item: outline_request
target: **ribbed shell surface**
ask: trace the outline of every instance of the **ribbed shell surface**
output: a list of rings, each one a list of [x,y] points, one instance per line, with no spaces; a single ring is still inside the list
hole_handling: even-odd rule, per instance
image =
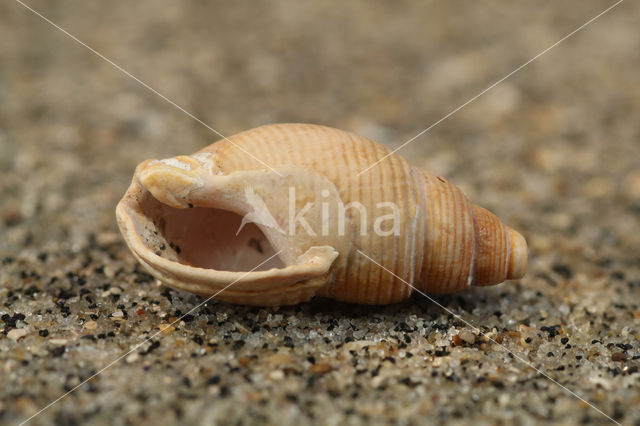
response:
[[[265,126],[241,133],[211,145],[200,152],[215,152],[216,166],[226,174],[241,170],[266,169],[265,163],[275,169],[292,166],[309,168],[327,177],[336,187],[346,205],[346,212],[352,222],[351,249],[341,267],[335,268],[331,281],[317,294],[345,301],[375,304],[391,303],[407,298],[412,291],[410,283],[421,289],[439,293],[457,291],[469,285],[475,247],[475,236],[473,212],[469,202],[459,189],[440,178],[410,166],[402,157],[392,155],[361,175],[357,174],[389,153],[386,147],[351,133],[321,126],[298,124],[282,124]],[[393,202],[400,212],[398,235],[379,236],[374,230],[374,215],[389,212],[377,207],[378,203]],[[348,203],[361,203],[368,216],[366,220],[356,208],[349,208]],[[387,271],[372,262],[358,250],[380,263]],[[366,221],[366,229],[361,233],[361,221]]]

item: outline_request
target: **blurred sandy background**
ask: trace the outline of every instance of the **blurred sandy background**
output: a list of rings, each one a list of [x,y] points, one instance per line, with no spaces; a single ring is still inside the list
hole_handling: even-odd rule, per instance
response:
[[[447,178],[528,238],[531,252],[529,273],[522,281],[437,300],[505,343],[507,347],[624,424],[639,422],[640,298],[640,68],[639,3],[628,0],[399,151],[409,161]],[[113,211],[139,161],[193,152],[220,137],[13,1],[0,4],[0,371],[0,422],[16,422],[30,415],[202,300],[161,287],[140,272],[118,235]],[[275,122],[311,122],[353,131],[396,148],[614,3],[610,1],[544,1],[534,2],[317,2],[29,1],[29,5],[224,135]],[[511,422],[608,423],[608,419],[479,336],[467,342],[453,336],[470,329],[427,301],[417,299],[393,307],[365,308],[319,301],[287,309],[253,309],[212,303],[158,338],[149,353],[121,362],[36,418],[34,424],[174,422],[358,424],[396,422],[403,424]]]

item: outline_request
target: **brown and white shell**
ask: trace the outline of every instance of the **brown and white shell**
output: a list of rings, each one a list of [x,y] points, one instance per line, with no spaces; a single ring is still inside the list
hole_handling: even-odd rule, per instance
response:
[[[414,288],[431,293],[452,293],[474,286],[495,284],[524,276],[527,262],[527,247],[524,238],[488,211],[471,203],[458,188],[439,177],[409,165],[402,157],[393,154],[364,173],[360,172],[390,153],[389,149],[368,139],[333,128],[304,124],[277,124],[252,129],[217,142],[192,155],[142,162],[137,168],[130,187],[116,209],[119,227],[134,255],[149,272],[169,286],[229,302],[252,305],[284,305],[300,303],[316,295],[354,303],[386,304],[408,299]]]

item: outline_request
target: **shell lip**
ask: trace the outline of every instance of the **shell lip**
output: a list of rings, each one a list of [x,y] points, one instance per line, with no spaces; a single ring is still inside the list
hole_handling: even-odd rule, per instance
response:
[[[128,246],[136,258],[152,275],[171,286],[207,296],[223,290],[233,293],[253,293],[282,292],[286,289],[299,291],[302,283],[311,289],[318,289],[327,281],[320,278],[329,275],[332,265],[339,254],[332,246],[314,246],[298,257],[294,263],[282,267],[263,270],[236,271],[215,269],[189,265],[160,256],[144,243],[143,231],[157,232],[152,222],[143,212],[140,204],[144,196],[153,196],[135,176],[127,192],[118,204],[116,210],[117,221],[121,232]],[[233,284],[233,291],[225,289]]]

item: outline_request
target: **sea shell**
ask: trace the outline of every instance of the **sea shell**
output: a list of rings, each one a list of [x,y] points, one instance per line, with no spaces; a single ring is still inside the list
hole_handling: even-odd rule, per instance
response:
[[[145,161],[137,167],[131,186],[117,206],[117,219],[123,236],[135,256],[148,271],[169,286],[229,302],[252,305],[287,305],[305,301],[316,295],[354,303],[385,304],[408,299],[414,288],[429,293],[452,293],[474,286],[494,284],[524,276],[527,262],[527,247],[524,238],[488,211],[470,203],[464,193],[446,180],[411,166],[395,153],[361,174],[362,170],[391,153],[389,149],[368,139],[333,128],[303,124],[280,124],[259,127],[219,141],[190,156]]]

